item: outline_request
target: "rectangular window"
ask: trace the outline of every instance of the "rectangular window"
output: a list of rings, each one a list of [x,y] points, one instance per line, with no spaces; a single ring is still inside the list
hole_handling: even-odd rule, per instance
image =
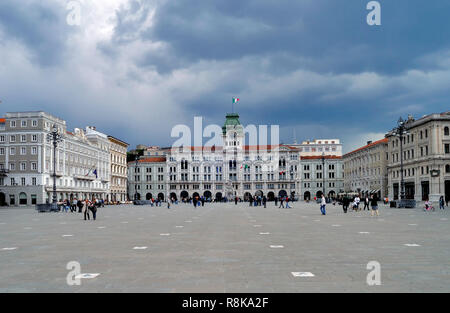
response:
[[[32,125],[33,127],[37,127],[38,125],[38,121],[37,120],[33,120],[32,123]]]
[[[20,152],[21,155],[26,155],[27,151],[26,152],[26,147],[21,147]]]
[[[10,126],[11,128],[15,128],[16,126],[16,121],[12,120],[14,121],[10,121]]]
[[[21,142],[26,142],[26,135],[21,135]]]

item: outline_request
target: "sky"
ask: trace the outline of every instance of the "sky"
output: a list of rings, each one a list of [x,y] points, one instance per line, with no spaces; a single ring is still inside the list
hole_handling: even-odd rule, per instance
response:
[[[449,111],[450,87],[450,2],[442,0],[433,1],[413,0],[381,0],[381,26],[369,26],[366,21],[368,0],[137,0],[0,0],[0,113],[23,111],[46,111],[67,121],[69,129],[94,125],[101,131],[126,141],[133,147],[137,144],[169,146],[176,140],[171,137],[171,129],[178,124],[193,125],[194,116],[202,116],[205,124],[223,124],[226,113],[231,111],[231,100],[234,95],[241,100],[234,106],[242,124],[280,125],[280,140],[285,143],[293,142],[294,131],[297,141],[319,138],[338,138],[342,140],[345,153],[363,145],[369,140],[381,139],[393,127],[400,116],[406,117],[410,114],[417,118],[429,113]]]

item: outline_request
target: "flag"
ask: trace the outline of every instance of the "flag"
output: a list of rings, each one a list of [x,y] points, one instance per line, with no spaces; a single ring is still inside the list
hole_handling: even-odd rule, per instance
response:
[[[96,178],[98,178],[97,171],[97,170],[96,168],[93,172],[94,175],[95,173]]]
[[[232,104],[236,104],[240,99],[235,97],[233,97],[232,100]]]

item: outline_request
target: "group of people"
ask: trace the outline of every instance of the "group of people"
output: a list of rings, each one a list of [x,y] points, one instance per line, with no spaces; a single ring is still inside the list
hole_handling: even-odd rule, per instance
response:
[[[378,203],[378,198],[376,194],[369,196],[365,196],[363,200],[364,207],[361,209],[362,204],[361,203],[361,197],[357,196],[353,198],[345,197],[341,199],[341,201],[343,208],[343,213],[347,213],[350,207],[355,213],[362,210],[366,210],[371,211],[371,216],[375,215],[379,216]],[[322,215],[326,215],[326,206],[327,202],[325,197],[326,196],[322,195],[320,205],[320,210]]]
[[[73,213],[77,213],[77,208],[79,213],[84,213],[84,220],[90,220],[90,212],[92,212],[93,220],[97,220],[96,219],[97,208],[104,207],[104,201],[100,199],[95,199],[95,198],[91,200],[87,199],[83,200],[74,198],[71,202],[69,199],[67,199],[58,204],[61,212],[68,212],[69,210]]]
[[[445,210],[446,205],[448,208],[448,198],[446,199],[445,200],[444,196],[440,196],[439,201],[439,206],[440,210]],[[428,199],[427,199],[424,204],[424,211],[433,211],[435,210],[433,206],[431,201]]]

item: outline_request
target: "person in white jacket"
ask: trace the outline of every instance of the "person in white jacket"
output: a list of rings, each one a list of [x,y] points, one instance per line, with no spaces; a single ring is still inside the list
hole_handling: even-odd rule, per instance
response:
[[[325,211],[326,204],[326,200],[323,194],[322,193],[321,204],[320,208],[322,215],[326,215],[326,209]]]

